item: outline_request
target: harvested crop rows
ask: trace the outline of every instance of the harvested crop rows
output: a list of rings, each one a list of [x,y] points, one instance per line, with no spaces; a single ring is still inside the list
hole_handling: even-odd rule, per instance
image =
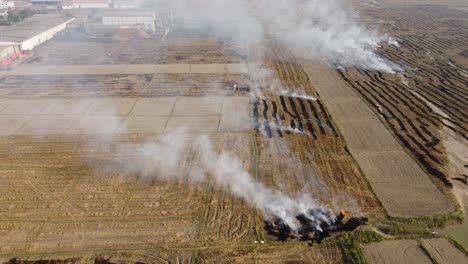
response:
[[[104,167],[100,164],[112,164],[114,159],[124,160],[121,164],[132,164],[133,156],[115,156],[115,151],[112,143],[84,144],[84,140],[89,143],[89,138],[73,137],[11,137],[2,139],[0,157],[0,175],[2,198],[0,202],[0,257],[19,255],[24,256],[33,255],[39,252],[51,254],[66,251],[88,254],[108,250],[126,250],[152,248],[157,251],[161,245],[194,246],[208,245],[221,242],[226,243],[244,241],[253,241],[255,236],[255,215],[245,202],[222,191],[211,182],[204,185],[188,184],[189,179],[182,176],[176,181],[164,181],[126,173],[126,169],[118,165]],[[247,157],[251,154],[249,134],[231,134],[225,133],[214,137],[218,151],[227,148],[234,153]],[[180,171],[173,172],[183,176],[197,164],[198,154],[193,152],[187,152],[181,162]],[[122,143],[139,143],[145,138],[121,137],[115,139]],[[151,176],[151,164],[141,164],[145,169]]]
[[[421,10],[414,8],[409,8],[394,10],[390,13],[403,16],[410,21],[399,22],[387,25],[402,39],[400,48],[387,47],[381,51],[382,55],[406,68],[402,74],[401,79],[393,75],[355,69],[337,71],[341,76],[357,93],[361,95],[372,109],[378,113],[397,138],[412,154],[429,173],[443,181],[446,185],[451,186],[444,167],[447,161],[440,131],[444,126],[467,140],[468,107],[465,105],[468,98],[467,84],[463,69],[454,65],[446,54],[451,48],[462,48],[468,46],[468,38],[466,27],[463,31],[452,19],[448,20],[449,11],[441,7],[434,7]],[[421,35],[420,31],[428,32],[434,26],[438,29],[448,28],[442,31],[443,35],[437,33],[425,35]],[[408,32],[398,34],[396,30],[400,31],[410,24],[416,26],[417,32]],[[390,18],[386,21],[403,21],[395,17]],[[439,17],[435,21],[433,16],[428,17],[427,12]],[[458,32],[456,37],[444,37],[451,36],[454,31]],[[412,19],[418,23],[411,23]]]
[[[269,99],[255,100],[253,110],[255,129],[270,138],[276,135],[280,137],[294,133],[304,134],[314,140],[317,140],[321,137],[334,136],[338,136],[336,131],[320,100],[312,100],[299,98],[295,98],[287,96],[269,96]]]
[[[254,102],[253,112],[255,127],[256,131],[260,131],[270,138],[275,134],[282,138],[284,134],[298,133],[306,135],[316,141],[320,138],[329,136],[338,137],[337,132],[328,114],[320,100],[315,100],[316,93],[307,75],[299,64],[293,60],[293,56],[289,55],[287,50],[282,50],[280,45],[274,45],[275,52],[268,55],[264,65],[275,73],[267,79],[260,89],[265,94],[268,99],[262,99]],[[282,87],[291,87],[311,97],[308,98],[293,97],[286,95],[278,95],[278,91],[270,90],[276,80],[281,80]]]
[[[204,228],[200,232],[199,236],[210,241],[228,241],[230,242],[251,240],[258,236],[255,231],[257,221],[256,216],[261,214],[252,209],[241,198],[234,197],[225,190],[219,190],[214,183],[207,182],[205,186],[204,207],[200,214],[200,222]],[[235,134],[231,134],[223,133],[216,136],[218,138],[217,151],[227,151],[239,157],[251,157],[251,142],[249,133]],[[245,159],[244,167],[247,171],[252,166],[249,159]]]
[[[189,96],[212,95],[231,95],[244,93],[247,91],[236,91],[233,87],[235,83],[240,87],[249,87],[249,82],[248,77],[244,75],[222,74],[145,74],[141,75],[76,75],[54,76],[10,76],[4,77],[0,83],[0,95],[5,98],[44,97],[70,97],[93,96],[97,97],[108,96],[117,96],[121,97],[132,96],[146,97],[165,96]]]
[[[163,41],[150,39],[146,40],[137,40],[118,42],[78,41],[55,40],[35,50],[35,56],[28,62],[31,64],[135,64],[155,64],[178,63],[239,63],[242,59],[238,54],[236,46],[214,40],[194,39],[173,39],[169,38]]]
[[[310,193],[318,200],[333,207],[337,205],[351,209],[358,205],[364,212],[378,214],[382,213],[382,206],[376,198],[354,160],[345,149],[345,142],[336,129],[320,98],[316,100],[305,98],[295,98],[284,95],[277,95],[271,87],[275,80],[281,80],[283,87],[294,87],[305,92],[309,95],[316,96],[316,92],[301,66],[290,57],[278,57],[290,54],[276,46],[272,46],[271,54],[263,64],[273,72],[269,79],[263,80],[261,91],[265,96],[261,99],[254,101],[252,109],[259,151],[258,176],[261,181],[281,189],[284,183],[288,192],[293,195],[299,195],[303,192]]]

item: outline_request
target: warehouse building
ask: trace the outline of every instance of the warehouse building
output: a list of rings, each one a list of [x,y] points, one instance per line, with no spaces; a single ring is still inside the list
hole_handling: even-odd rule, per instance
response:
[[[8,43],[10,44],[14,43],[20,46],[21,50],[26,51],[30,50],[52,38],[59,32],[66,29],[68,23],[69,23],[75,19],[61,15],[42,14],[40,15],[35,15],[20,22],[9,26],[0,26],[0,45]]]
[[[133,26],[140,25],[144,26],[145,30],[152,33],[156,33],[156,14],[149,12],[127,12],[123,13],[117,12],[111,12],[113,13],[108,13],[102,16],[102,21],[103,25],[108,26]]]
[[[122,9],[136,9],[141,7],[141,1],[139,0],[113,0],[112,4],[113,8]]]
[[[65,9],[92,9],[109,8],[111,4],[111,0],[70,0],[68,1],[63,1],[62,4],[62,8]]]
[[[63,0],[30,0],[30,2],[32,6],[33,9],[57,9],[61,8],[62,3],[60,2]]]

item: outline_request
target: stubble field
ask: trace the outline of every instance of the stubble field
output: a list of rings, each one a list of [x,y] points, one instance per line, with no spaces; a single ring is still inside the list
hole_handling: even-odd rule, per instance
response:
[[[41,46],[27,66],[73,65],[128,64],[123,73],[71,74],[65,70],[63,74],[9,75],[1,77],[0,88],[1,100],[30,99],[73,100],[109,97],[140,100],[150,97],[163,97],[170,101],[179,95],[196,101],[206,95],[248,98],[249,93],[260,92],[263,97],[250,98],[249,105],[238,106],[232,99],[227,111],[239,112],[253,123],[252,129],[211,131],[209,135],[217,152],[232,152],[254,179],[293,196],[305,193],[335,210],[345,208],[354,216],[369,215],[371,220],[394,216],[427,216],[452,212],[456,208],[445,195],[446,187],[434,185],[427,176],[450,187],[447,152],[443,144],[443,128],[466,140],[466,70],[463,49],[466,45],[465,36],[451,37],[452,33],[464,28],[463,23],[450,17],[454,11],[436,7],[399,9],[395,7],[381,12],[369,8],[365,16],[371,20],[399,21],[384,24],[385,30],[403,40],[400,48],[385,47],[380,50],[381,55],[406,67],[401,76],[352,69],[332,70],[292,56],[288,49],[271,42],[264,48],[267,55],[259,64],[272,73],[258,85],[253,73],[177,72],[188,64],[236,64],[245,62],[234,45],[210,39],[168,38],[165,43],[152,43],[147,40],[133,43],[95,43],[62,39]],[[0,260],[5,261],[14,257],[25,259],[66,259],[69,263],[90,262],[102,259],[116,262],[187,263],[285,263],[343,263],[344,247],[334,240],[310,248],[304,243],[292,240],[280,242],[264,230],[264,214],[212,182],[197,183],[184,175],[200,163],[200,153],[189,151],[182,155],[177,180],[165,180],[127,171],[121,164],[134,164],[136,156],[120,157],[116,164],[116,144],[129,144],[136,148],[145,142],[157,139],[159,133],[138,132],[112,135],[109,142],[97,134],[81,135],[2,136],[0,142]],[[415,241],[394,241],[363,246],[363,251],[370,263],[379,263],[382,257],[392,263],[430,260]],[[438,15],[441,31],[431,36],[419,34],[430,26],[427,12]],[[303,92],[304,97],[282,94],[272,88],[277,80],[285,87],[292,87]],[[153,65],[185,64],[175,72],[153,72]],[[435,251],[449,247],[441,241],[428,241]],[[146,168],[139,169],[152,176],[153,167],[148,163]],[[391,188],[415,191],[411,193],[391,192]],[[401,249],[413,253],[393,258]],[[71,53],[66,49],[70,44],[77,52]],[[403,170],[391,171],[402,164]],[[409,18],[422,22],[415,25]],[[132,48],[134,44],[140,46],[139,51]],[[424,202],[436,199],[432,205]],[[188,133],[187,138],[199,133]]]

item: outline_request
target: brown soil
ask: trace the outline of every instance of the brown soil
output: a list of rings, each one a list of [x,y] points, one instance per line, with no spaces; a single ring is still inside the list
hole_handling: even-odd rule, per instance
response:
[[[468,256],[467,256],[448,241],[445,239],[440,238],[438,239],[427,239],[422,241],[422,244],[429,253],[432,258],[438,263],[443,263],[452,264],[463,263],[468,261]]]
[[[392,240],[382,242],[365,245],[363,246],[363,250],[368,262],[371,264],[392,264],[396,263],[403,264],[412,264],[414,263],[429,264],[433,263],[429,257],[425,253],[417,241],[411,240]]]

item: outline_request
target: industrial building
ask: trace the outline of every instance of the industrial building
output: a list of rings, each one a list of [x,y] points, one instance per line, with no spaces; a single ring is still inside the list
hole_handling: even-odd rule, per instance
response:
[[[0,45],[10,44],[11,45],[19,45],[22,51],[28,51],[54,37],[59,32],[66,29],[67,24],[74,20],[75,18],[67,17],[63,15],[54,15],[48,14],[44,15],[35,15],[20,22],[9,26],[0,26]]]
[[[61,8],[62,5],[61,0],[30,0],[32,7],[36,9],[57,9]]]
[[[112,8],[125,9],[133,9],[140,8],[141,4],[142,1],[138,0],[113,0],[112,6],[114,7]]]
[[[94,9],[105,8],[109,8],[111,4],[111,0],[71,0],[67,1],[63,1],[62,4],[62,9],[81,9],[79,8],[86,9]]]
[[[156,33],[156,14],[149,12],[127,12],[123,13],[119,12],[110,12],[112,13],[107,13],[102,16],[102,24],[105,26],[133,26],[140,25],[144,26],[144,27],[147,32]]]

